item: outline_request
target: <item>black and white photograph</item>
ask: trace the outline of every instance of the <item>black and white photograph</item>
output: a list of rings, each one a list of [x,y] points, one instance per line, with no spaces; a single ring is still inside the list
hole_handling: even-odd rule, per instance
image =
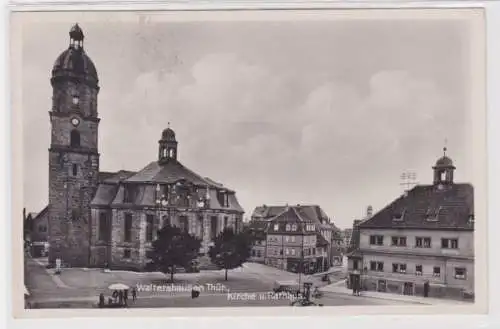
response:
[[[393,308],[431,312],[473,312],[486,303],[486,162],[483,11],[474,9],[444,10],[327,10],[205,12],[129,11],[15,12],[11,16],[13,126],[18,198],[12,214],[14,254],[20,266],[13,269],[19,296],[24,292],[23,316],[64,309],[91,310],[97,314],[106,310],[163,309],[221,309],[242,308],[250,310],[313,309],[328,314],[351,307],[354,314]]]

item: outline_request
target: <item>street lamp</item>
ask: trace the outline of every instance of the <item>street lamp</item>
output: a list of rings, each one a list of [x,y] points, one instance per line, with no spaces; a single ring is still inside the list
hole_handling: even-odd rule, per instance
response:
[[[304,228],[302,224],[301,229],[301,248],[300,253],[299,272],[299,283],[298,281],[299,287],[298,294],[300,293],[301,287],[302,271],[303,267],[304,249],[304,232],[303,230]]]

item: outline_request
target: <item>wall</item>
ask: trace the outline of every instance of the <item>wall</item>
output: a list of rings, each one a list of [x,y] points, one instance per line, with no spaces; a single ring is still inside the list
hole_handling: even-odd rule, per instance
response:
[[[455,231],[421,230],[373,230],[361,229],[360,251],[363,255],[362,263],[359,269],[367,268],[366,279],[366,288],[375,289],[379,280],[383,279],[392,284],[393,292],[402,293],[403,282],[414,282],[414,292],[418,294],[423,293],[423,285],[427,280],[433,288],[430,296],[443,297],[460,297],[462,290],[474,291],[474,263],[473,232]],[[415,248],[415,237],[431,237],[431,248]],[[447,249],[441,248],[441,238],[458,239],[458,249]],[[407,246],[391,246],[391,236],[405,236],[407,240]],[[392,263],[402,263],[407,265],[406,273],[392,273]],[[384,235],[383,245],[370,245],[370,235]],[[370,261],[384,262],[384,268],[382,272],[370,270]],[[466,269],[466,279],[455,278],[455,269],[458,267]],[[440,267],[440,277],[433,276],[433,269],[436,266]],[[416,275],[416,265],[422,265],[422,275]],[[352,270],[352,260],[349,259],[349,269]]]
[[[92,265],[101,266],[106,262],[112,267],[135,269],[143,268],[147,261],[147,250],[151,248],[152,242],[146,240],[146,231],[147,215],[152,215],[154,219],[153,240],[156,238],[157,231],[167,223],[163,223],[168,217],[172,225],[179,226],[181,216],[186,216],[188,223],[187,229],[189,234],[193,235],[201,240],[200,254],[204,254],[208,252],[210,244],[212,241],[210,221],[214,215],[217,219],[217,233],[223,232],[224,217],[228,217],[228,226],[234,229],[236,221],[241,221],[241,215],[234,214],[207,212],[177,211],[160,211],[153,209],[137,209],[133,210],[125,209],[115,209],[111,210],[101,209],[92,209]],[[99,217],[101,212],[108,212],[111,217],[111,238],[108,244],[99,240]],[[132,214],[131,240],[128,242],[124,240],[125,218],[126,213]],[[124,258],[125,250],[130,250],[130,258]],[[240,223],[237,227],[241,227]]]
[[[392,252],[396,251],[414,254],[429,255],[454,256],[468,257],[473,258],[474,254],[473,232],[467,231],[450,231],[428,230],[396,230],[384,229],[386,230],[361,229],[360,240],[360,249],[374,250],[386,252]],[[441,249],[441,238],[458,238],[458,249]],[[415,237],[431,237],[431,248],[415,248]],[[407,236],[407,247],[391,246],[391,236]],[[384,245],[380,246],[376,245],[370,245],[370,235],[384,235]]]
[[[317,240],[316,235],[297,235],[292,237],[292,235],[271,234],[267,234],[267,240],[266,242],[267,246],[266,257],[282,258],[291,257],[296,258],[300,258],[301,250],[310,250],[316,247],[316,242]],[[316,256],[311,253],[311,254],[304,253],[304,258],[311,258]],[[287,255],[286,250],[289,250]],[[283,253],[280,252],[283,250]]]
[[[33,242],[48,241],[48,212],[39,215],[33,219],[31,235],[31,241]]]

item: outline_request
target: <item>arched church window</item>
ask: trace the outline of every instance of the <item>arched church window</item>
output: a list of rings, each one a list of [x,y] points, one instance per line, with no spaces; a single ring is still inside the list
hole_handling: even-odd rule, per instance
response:
[[[173,158],[174,151],[172,150],[174,149],[169,149],[169,157],[172,158]]]
[[[163,157],[166,158],[167,156],[167,150],[165,149],[163,149]]]
[[[70,136],[70,143],[71,147],[80,147],[80,133],[76,130],[72,130]]]

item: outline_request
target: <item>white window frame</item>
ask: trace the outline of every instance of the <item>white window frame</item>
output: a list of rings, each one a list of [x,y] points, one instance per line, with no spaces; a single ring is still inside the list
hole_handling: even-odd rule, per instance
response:
[[[467,276],[467,272],[466,268],[462,267],[455,267],[454,270],[454,278],[458,280],[466,280]],[[460,275],[457,274],[457,269],[463,270],[464,274]]]
[[[279,224],[274,224],[274,231],[278,231],[279,229]]]

